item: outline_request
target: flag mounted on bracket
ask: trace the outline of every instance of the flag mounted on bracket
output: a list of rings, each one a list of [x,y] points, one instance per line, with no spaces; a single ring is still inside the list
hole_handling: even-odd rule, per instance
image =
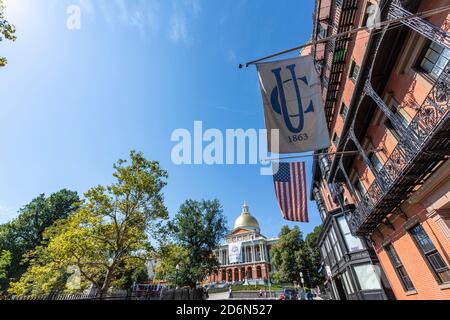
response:
[[[326,121],[320,80],[315,67],[312,56],[301,56],[291,59],[256,64],[258,71],[264,106],[265,121],[268,132],[268,144],[269,152],[281,154],[314,151],[327,148],[331,145]],[[279,145],[274,145],[271,136],[271,130],[279,129]]]
[[[277,165],[277,169],[274,175],[274,184],[276,196],[282,213],[285,220],[297,222],[309,222],[308,214],[307,201],[306,176],[305,162],[286,163],[282,162]]]

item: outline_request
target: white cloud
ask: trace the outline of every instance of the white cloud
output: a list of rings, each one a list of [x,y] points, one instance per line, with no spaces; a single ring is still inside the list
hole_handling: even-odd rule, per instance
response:
[[[170,40],[176,43],[189,43],[193,40],[192,29],[193,25],[200,16],[202,12],[202,5],[200,0],[172,0],[167,9],[167,0],[77,0],[83,13],[93,19],[104,19],[110,26],[119,25],[128,27],[137,28],[142,34],[156,34],[162,30],[167,30],[167,34]],[[164,19],[165,15],[169,19]]]
[[[187,11],[195,18],[198,18],[200,15],[202,11],[202,7],[200,1],[198,0],[184,0],[184,6],[185,6]]]
[[[94,6],[92,2],[92,0],[78,0],[80,7],[83,13],[87,13],[90,17],[91,16],[95,15],[95,10]]]
[[[87,13],[88,16],[95,17],[96,19],[103,18],[110,26],[117,24],[124,26],[137,28],[142,33],[156,33],[159,29],[160,20],[159,15],[159,1],[135,0],[131,1],[125,0],[78,0],[78,1],[83,13]]]
[[[199,0],[184,0],[180,2],[179,0],[175,0],[172,4],[172,13],[169,22],[170,22],[169,29],[169,36],[171,40],[175,42],[179,42],[190,43],[192,40],[192,36],[190,30],[194,21],[198,19],[202,11],[202,7]]]
[[[186,19],[185,15],[182,13],[178,12],[179,13],[173,13],[170,19],[170,24],[169,35],[170,39],[176,42],[183,41],[187,41],[188,39],[188,33]]]

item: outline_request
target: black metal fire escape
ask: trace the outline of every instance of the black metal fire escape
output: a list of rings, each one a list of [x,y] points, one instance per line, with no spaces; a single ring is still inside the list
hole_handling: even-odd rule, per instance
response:
[[[343,82],[343,75],[346,65],[347,52],[349,43],[352,38],[351,36],[345,35],[332,40],[327,43],[326,48],[325,61],[323,61],[322,82],[326,90],[325,109],[325,113],[329,129],[331,129],[335,105],[340,88]],[[331,13],[332,31],[332,35],[344,32],[349,31],[355,27],[356,14],[358,10],[358,0],[336,0]]]
[[[361,154],[363,159],[376,177],[349,220],[350,228],[353,234],[359,236],[367,236],[373,233],[382,222],[388,223],[386,216],[391,213],[431,175],[436,171],[439,167],[450,155],[450,62],[448,62],[440,75],[434,82],[431,90],[422,104],[416,106],[417,113],[408,126],[404,127],[371,85],[373,62],[363,87],[362,96],[356,108],[361,106],[364,97],[370,97],[396,127],[401,134],[398,144],[380,170],[373,170],[373,166],[361,146],[355,133],[353,124],[348,134],[347,141],[352,140]],[[450,33],[444,31],[421,18],[415,18],[402,23],[429,39],[445,47],[450,49]],[[388,18],[393,19],[412,14],[402,8],[400,1],[392,1],[389,10]],[[378,50],[383,43],[385,29],[383,36],[379,37],[377,48],[372,58],[375,62]],[[341,161],[340,168],[344,173],[350,190],[352,187]]]

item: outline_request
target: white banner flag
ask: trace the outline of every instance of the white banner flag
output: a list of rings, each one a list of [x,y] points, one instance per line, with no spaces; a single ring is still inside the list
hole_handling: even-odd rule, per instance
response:
[[[302,56],[291,59],[257,64],[264,105],[266,126],[268,130],[268,146],[269,152],[280,153],[298,153],[323,149],[330,147],[330,140],[325,115],[320,80],[314,65],[312,56]],[[280,138],[279,147],[272,145],[269,133],[274,129],[278,129]]]
[[[238,242],[234,243],[230,243],[229,246],[228,250],[229,256],[229,262],[230,264],[237,263],[241,263],[241,252],[242,244],[241,242]]]

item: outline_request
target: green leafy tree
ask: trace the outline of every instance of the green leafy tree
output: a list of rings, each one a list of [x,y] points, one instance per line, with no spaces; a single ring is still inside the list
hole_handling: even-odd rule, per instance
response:
[[[12,255],[10,251],[4,250],[2,251],[0,251],[0,279],[6,279],[8,275],[8,270],[10,267],[12,259]]]
[[[45,197],[44,193],[34,199],[28,204],[19,210],[19,216],[15,219],[8,223],[0,226],[0,251],[4,250],[9,251],[12,255],[8,274],[0,283],[2,289],[6,288],[9,279],[18,279],[28,267],[27,262],[23,260],[27,252],[34,249],[42,243],[44,230],[54,224],[57,220],[66,218],[72,213],[78,209],[80,205],[80,200],[76,192],[64,189]]]
[[[304,242],[302,233],[296,225],[292,230],[287,226],[283,226],[279,235],[279,240],[277,244],[273,246],[271,252],[272,258],[272,262],[276,270],[272,275],[275,282],[284,283],[292,283],[295,281],[299,281],[300,274],[303,270],[305,265],[304,254]]]
[[[317,226],[312,233],[308,234],[304,241],[302,233],[297,226],[291,229],[285,225],[281,230],[278,243],[273,248],[271,252],[273,264],[276,270],[272,275],[275,281],[281,283],[291,283],[300,281],[300,273],[302,273],[306,286],[314,287],[323,283],[323,274],[319,272],[321,264],[321,260],[320,251],[317,245],[317,241],[321,228]]]
[[[14,25],[10,24],[5,18],[5,13],[4,15],[5,8],[4,1],[0,0],[0,40],[1,42],[4,38],[8,40],[15,41],[16,39],[15,33],[16,31]],[[4,67],[7,63],[7,59],[4,57],[0,57],[0,67]]]
[[[132,270],[141,267],[153,251],[149,240],[158,231],[161,221],[168,216],[163,199],[162,189],[166,184],[167,172],[161,168],[158,162],[146,160],[142,154],[131,151],[131,164],[124,160],[120,160],[114,165],[116,182],[108,186],[98,186],[85,193],[86,200],[84,205],[75,213],[45,231],[44,236],[47,240],[46,246],[38,247],[31,257],[29,269],[19,281],[11,285],[10,292],[17,295],[49,293],[53,290],[64,290],[64,281],[68,278],[69,269],[78,270],[80,278],[80,290],[92,286],[98,289],[99,296],[105,295],[111,287],[120,282],[123,276]]]
[[[308,234],[305,240],[305,258],[306,262],[305,265],[306,269],[306,273],[309,277],[308,281],[312,287],[318,286],[324,283],[325,279],[323,272],[318,272],[321,268],[321,257],[320,250],[317,243],[321,228],[320,226],[317,226],[312,233]]]
[[[220,202],[218,200],[208,201],[200,201],[188,200],[182,204],[178,213],[173,220],[168,225],[168,229],[176,245],[182,249],[171,248],[174,250],[181,250],[180,253],[181,260],[179,273],[180,273],[179,285],[184,286],[195,287],[197,282],[203,281],[206,276],[218,268],[218,262],[213,253],[220,243],[227,231],[226,222]],[[176,264],[172,265],[168,273],[173,280],[174,269]]]
[[[190,267],[189,250],[179,245],[172,243],[164,244],[159,247],[157,258],[158,263],[155,270],[155,280],[162,281],[181,287],[190,282],[191,275],[190,274]]]

